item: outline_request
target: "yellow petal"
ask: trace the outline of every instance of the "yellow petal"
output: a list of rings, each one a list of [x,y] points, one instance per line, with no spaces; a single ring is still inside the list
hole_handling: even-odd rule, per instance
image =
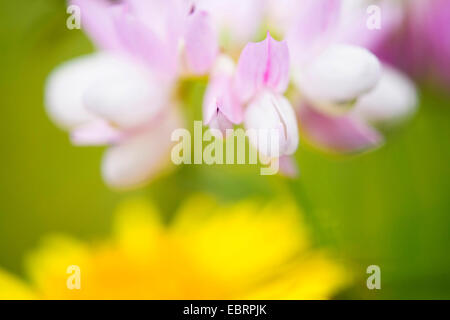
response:
[[[260,205],[254,201],[244,201],[235,205],[215,207],[200,197],[190,201],[189,210],[185,208],[179,219],[191,223],[176,224],[174,235],[192,258],[204,272],[221,280],[232,292],[259,280],[290,259],[307,246],[305,233],[299,222],[299,212],[291,201],[281,201],[265,205]],[[206,206],[209,210],[202,220],[194,218],[199,213],[193,213],[197,207],[204,212]]]
[[[23,300],[36,299],[37,297],[27,285],[14,276],[10,274],[5,271],[0,269],[0,300]]]
[[[280,277],[261,285],[261,286],[243,297],[244,299],[269,300],[276,300],[280,299],[287,300],[300,300],[304,299],[313,300],[330,299],[339,290],[349,284],[350,280],[350,275],[343,266],[335,262],[322,253],[315,253],[310,256],[296,262],[291,268],[291,270],[280,270]]]
[[[36,290],[43,298],[60,299],[71,299],[79,298],[82,292],[84,286],[89,280],[89,271],[91,268],[89,261],[89,255],[87,247],[83,244],[67,237],[61,236],[52,236],[44,239],[41,247],[27,256],[26,263],[26,269]],[[72,273],[67,270],[71,266],[75,266],[80,268],[81,272],[81,282],[82,290],[72,290],[68,288],[67,282]]]
[[[158,210],[149,202],[142,198],[136,198],[125,201],[119,206],[114,227],[116,240],[119,247],[127,256],[138,262],[141,260],[148,263],[148,259],[154,256],[160,244],[160,240],[163,230],[161,223],[159,219]]]

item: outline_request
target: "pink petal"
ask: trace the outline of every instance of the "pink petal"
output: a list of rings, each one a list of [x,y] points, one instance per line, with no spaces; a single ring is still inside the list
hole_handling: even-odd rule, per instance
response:
[[[70,0],[70,3],[79,7],[81,12],[81,21],[82,27],[97,46],[102,49],[113,50],[122,49],[121,43],[117,35],[113,20],[111,9],[114,5],[109,1],[105,0]]]
[[[266,9],[264,3],[266,1],[256,0],[224,0],[196,0],[195,3],[196,8],[207,11],[211,16],[222,35],[232,35],[232,41],[223,41],[222,45],[223,45],[228,49],[231,44],[235,48],[240,48],[256,37],[260,28]]]
[[[91,146],[102,145],[115,144],[119,142],[124,136],[120,131],[114,128],[104,121],[98,120],[85,125],[83,125],[75,129],[71,134],[71,140],[74,145]]]
[[[196,74],[205,74],[212,66],[218,54],[218,43],[217,34],[209,14],[204,11],[196,11],[188,17],[185,36],[185,40],[186,56],[189,69]]]
[[[114,10],[114,24],[119,38],[126,52],[138,58],[150,66],[154,70],[159,71],[160,74],[168,78],[172,78],[175,74],[177,68],[178,48],[178,40],[180,39],[175,36],[170,38],[167,34],[159,35],[157,30],[151,29],[148,24],[134,15],[127,7],[123,6]],[[160,27],[165,29],[165,24]]]
[[[315,51],[328,44],[331,38],[339,19],[341,0],[302,0],[295,20],[296,22],[288,33],[287,38],[293,57],[296,61],[306,59]]]
[[[139,20],[144,23],[159,36],[163,38],[174,37],[179,37],[182,35],[188,15],[192,7],[194,0],[144,0],[122,0],[128,5],[130,13],[136,17]]]
[[[320,148],[334,152],[349,153],[363,151],[377,147],[383,143],[383,138],[377,131],[356,117],[347,116],[331,117],[323,114],[306,105],[302,105],[300,112],[300,121],[302,129],[308,138]]]
[[[233,123],[229,121],[229,120],[222,112],[218,111],[217,112],[217,113],[213,115],[208,124],[211,129],[216,129],[220,131],[221,132],[221,136],[220,138],[226,137],[227,135],[227,130],[229,129],[233,129]]]
[[[235,84],[238,92],[242,101],[247,101],[259,91],[268,88],[273,90],[277,93],[283,93],[287,88],[289,81],[289,51],[286,41],[279,42],[273,39],[268,32],[267,37],[264,41],[257,43],[249,43],[242,52],[238,63]]]
[[[344,8],[343,14],[339,24],[337,35],[336,42],[361,46],[370,50],[374,50],[394,32],[399,27],[402,25],[402,4],[394,1],[384,0],[386,1],[379,1],[376,5],[380,8],[381,22],[381,29],[369,29],[367,26],[369,15],[367,11],[368,7],[368,3],[353,1],[349,1]]]
[[[298,177],[299,174],[299,170],[297,164],[292,156],[283,156],[279,158],[279,164],[280,172],[284,175],[288,177],[293,178]]]
[[[213,118],[219,112],[229,121],[232,123],[237,124],[241,123],[243,119],[243,112],[242,107],[233,90],[232,79],[229,75],[219,75],[210,80],[210,83],[206,91],[204,101],[203,108],[204,116],[203,114],[204,123],[208,125]]]
[[[233,127],[233,123],[238,124],[242,122],[243,118],[243,113],[242,106],[234,91],[234,87],[232,82],[235,69],[234,61],[226,55],[220,55],[217,59],[214,67],[211,73],[210,81],[204,97],[203,108],[203,115],[204,123],[212,128],[220,129],[222,132]]]

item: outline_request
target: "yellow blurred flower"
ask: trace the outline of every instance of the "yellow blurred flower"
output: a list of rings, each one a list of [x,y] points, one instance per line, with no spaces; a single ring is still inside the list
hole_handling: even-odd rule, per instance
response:
[[[166,225],[159,220],[160,215],[152,205],[143,199],[128,200],[118,209],[113,238],[106,242],[88,245],[66,237],[54,237],[47,239],[42,246],[27,259],[26,265],[31,284],[27,285],[0,270],[0,299],[32,298],[49,299],[324,299],[329,298],[349,282],[349,275],[343,267],[333,261],[323,252],[311,248],[294,202],[278,201],[263,205],[253,201],[245,201],[225,206],[206,196],[195,196],[182,206],[172,222]],[[67,268],[72,265],[79,266],[80,289],[69,289]]]

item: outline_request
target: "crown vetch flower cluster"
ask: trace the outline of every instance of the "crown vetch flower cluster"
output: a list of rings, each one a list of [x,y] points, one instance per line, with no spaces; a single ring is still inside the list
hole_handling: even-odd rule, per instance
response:
[[[103,178],[112,187],[129,187],[148,181],[164,167],[170,154],[170,132],[183,124],[175,93],[179,79],[206,74],[209,80],[203,103],[203,124],[224,131],[242,123],[247,129],[265,129],[278,132],[278,151],[270,150],[264,140],[249,137],[251,143],[263,156],[280,158],[284,173],[295,173],[295,161],[291,158],[299,146],[299,132],[319,147],[337,152],[355,152],[373,148],[381,144],[383,138],[376,125],[397,123],[413,112],[416,104],[415,86],[402,74],[381,61],[370,51],[400,23],[403,16],[400,7],[390,1],[379,1],[384,20],[381,30],[369,30],[365,23],[367,19],[364,2],[341,0],[261,0],[222,1],[218,0],[71,0],[82,9],[82,27],[98,48],[98,52],[69,61],[56,69],[49,77],[46,89],[46,107],[52,119],[70,132],[73,143],[79,145],[109,145],[102,162]],[[255,42],[262,34],[266,35],[263,41]]]

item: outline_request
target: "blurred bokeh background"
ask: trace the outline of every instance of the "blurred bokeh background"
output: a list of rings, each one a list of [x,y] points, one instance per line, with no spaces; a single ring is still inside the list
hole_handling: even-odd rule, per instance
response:
[[[46,76],[59,63],[93,50],[92,46],[81,30],[68,30],[65,26],[67,16],[64,0],[0,1],[0,98],[2,111],[0,173],[0,266],[19,275],[23,275],[23,256],[37,246],[42,236],[49,233],[67,233],[82,239],[94,239],[106,236],[109,232],[115,208],[122,199],[135,194],[144,195],[154,200],[169,217],[188,195],[199,191],[211,193],[227,202],[247,197],[266,199],[281,193],[292,194],[303,211],[316,245],[330,247],[338,258],[352,267],[357,278],[353,286],[340,294],[339,298],[415,298],[450,298],[450,128],[450,90],[425,82],[420,84],[421,105],[418,114],[402,128],[388,135],[387,144],[375,152],[353,157],[341,157],[326,155],[302,143],[297,154],[302,176],[297,180],[259,176],[257,167],[199,166],[180,167],[172,174],[159,179],[146,188],[127,192],[114,192],[102,183],[99,168],[103,148],[75,148],[69,143],[67,134],[53,125],[45,113],[43,97]],[[382,290],[369,291],[366,286],[366,267],[373,264],[381,266]],[[200,120],[200,98],[205,87],[198,84],[191,88],[186,107]]]

